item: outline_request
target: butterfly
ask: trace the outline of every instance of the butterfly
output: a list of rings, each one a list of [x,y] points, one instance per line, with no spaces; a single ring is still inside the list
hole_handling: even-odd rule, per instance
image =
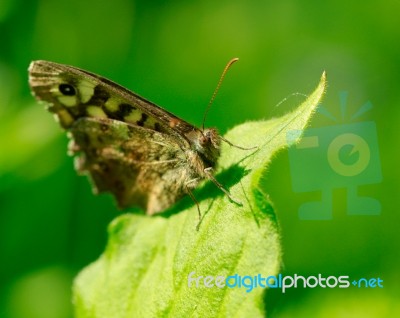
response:
[[[54,114],[61,127],[67,131],[71,141],[68,148],[71,155],[75,155],[75,167],[78,172],[89,175],[95,193],[110,192],[116,199],[118,206],[122,208],[137,206],[145,210],[150,215],[161,212],[169,207],[184,195],[189,194],[196,203],[200,214],[199,205],[191,192],[203,179],[209,179],[228,196],[230,200],[239,204],[215,178],[214,173],[221,151],[221,140],[231,144],[221,136],[215,128],[198,128],[179,118],[173,114],[110,80],[90,72],[75,67],[41,60],[31,62],[29,69],[29,85],[35,98],[48,104],[48,110]],[[237,59],[232,59],[225,68],[209,105],[211,104],[227,70]]]

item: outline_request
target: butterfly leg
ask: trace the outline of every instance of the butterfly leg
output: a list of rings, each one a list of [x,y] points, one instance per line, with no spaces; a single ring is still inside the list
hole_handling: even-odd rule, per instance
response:
[[[200,178],[196,178],[191,180],[190,180],[184,185],[185,191],[190,197],[193,200],[197,207],[199,219],[199,223],[201,220],[201,213],[199,205],[199,203],[195,197],[191,189],[194,188],[189,185],[193,184],[195,185],[198,183],[199,179]]]
[[[208,179],[209,179],[222,191],[226,194],[231,201],[241,206],[242,206],[242,203],[233,197],[232,196],[229,192],[229,191],[224,188],[216,179],[213,175],[212,173],[213,169],[212,167],[209,167],[204,169],[204,172]]]

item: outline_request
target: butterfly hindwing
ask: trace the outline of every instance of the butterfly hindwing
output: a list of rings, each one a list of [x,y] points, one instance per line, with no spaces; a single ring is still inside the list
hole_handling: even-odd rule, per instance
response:
[[[70,150],[76,154],[76,167],[78,171],[86,173],[90,176],[96,192],[111,192],[116,198],[120,207],[124,208],[133,205],[138,205],[145,209],[150,214],[161,211],[172,204],[179,197],[183,195],[184,181],[188,179],[186,164],[186,156],[174,139],[165,134],[141,127],[111,119],[93,118],[81,118],[72,125],[70,132],[73,142]]]

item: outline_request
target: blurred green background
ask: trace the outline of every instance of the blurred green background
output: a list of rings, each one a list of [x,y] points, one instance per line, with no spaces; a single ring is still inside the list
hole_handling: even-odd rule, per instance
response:
[[[276,157],[263,182],[275,206],[281,228],[284,255],[282,273],[308,275],[348,275],[355,278],[379,277],[385,281],[383,289],[292,289],[283,294],[278,290],[269,290],[264,297],[270,317],[394,317],[400,315],[399,268],[399,141],[397,129],[400,118],[399,78],[400,70],[400,0],[351,2],[342,0],[316,1],[133,1],[126,0],[94,1],[0,0],[0,267],[0,317],[21,318],[71,317],[70,288],[75,274],[99,256],[105,246],[107,224],[119,213],[109,195],[93,196],[86,178],[77,176],[73,169],[73,160],[66,155],[67,139],[50,114],[30,96],[27,80],[27,69],[31,60],[43,59],[77,66],[111,78],[192,123],[200,126],[205,108],[226,62],[233,57],[240,58],[229,73],[209,114],[206,125],[218,127],[222,133],[239,123],[278,116],[292,109],[305,98],[298,93],[309,94],[316,85],[323,70],[327,70],[329,86],[323,104],[334,115],[340,114],[339,92],[348,91],[348,113],[353,114],[368,100],[374,108],[356,120],[376,122],[383,182],[359,187],[360,193],[376,198],[381,203],[382,211],[379,216],[351,216],[346,213],[346,187],[333,190],[333,219],[328,221],[301,221],[297,213],[300,203],[320,198],[320,193],[294,193],[292,189],[288,151],[283,151]],[[335,124],[318,113],[312,123],[313,128]]]

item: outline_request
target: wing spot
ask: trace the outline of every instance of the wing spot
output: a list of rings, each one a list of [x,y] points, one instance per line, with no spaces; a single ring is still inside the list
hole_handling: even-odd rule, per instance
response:
[[[91,117],[102,118],[107,118],[107,117],[106,113],[101,109],[103,108],[96,106],[94,106],[90,105],[92,106],[87,106],[86,111],[87,115]]]
[[[126,116],[130,115],[133,111],[137,109],[137,108],[129,104],[123,103],[121,104],[120,104],[118,108],[119,108],[118,113],[117,111],[119,117],[124,118]]]
[[[137,110],[132,110],[129,114],[129,115],[123,117],[123,120],[127,122],[135,124],[139,121],[140,121],[143,116],[143,113],[136,109]]]
[[[76,106],[77,102],[76,96],[60,96],[56,98],[58,99],[58,101],[63,105],[67,107],[72,107]]]
[[[110,97],[110,96],[107,90],[100,85],[102,84],[98,84],[98,85],[94,87],[94,92],[88,102],[89,105],[103,105],[107,102]]]
[[[106,109],[110,112],[115,113],[113,112],[118,112],[119,105],[117,100],[112,98],[109,98],[105,103],[104,105]]]
[[[78,85],[80,96],[81,101],[82,103],[86,103],[91,99],[94,94],[94,92],[95,84],[88,81],[81,81]]]
[[[69,84],[63,83],[64,84],[60,84],[58,88],[61,93],[65,96],[75,96],[76,94],[76,90],[73,86]]]
[[[60,109],[55,115],[56,120],[65,128],[69,128],[72,124],[74,121],[74,119],[69,112],[65,109]]]
[[[139,126],[144,126],[145,123],[148,117],[148,115],[144,113],[142,113],[141,117],[142,118],[135,123]]]

